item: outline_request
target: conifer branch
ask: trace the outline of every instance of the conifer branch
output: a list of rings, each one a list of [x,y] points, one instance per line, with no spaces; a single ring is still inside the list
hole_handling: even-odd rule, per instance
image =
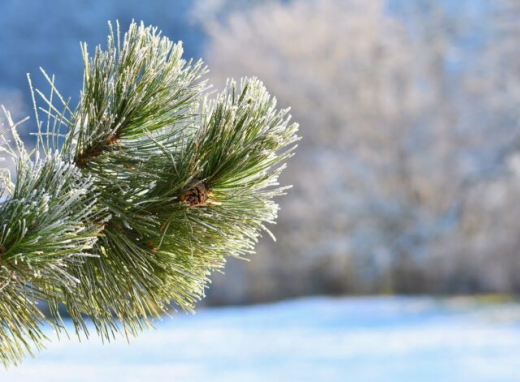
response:
[[[89,335],[86,319],[90,319],[99,335],[109,341],[117,332],[134,336],[170,309],[171,303],[187,311],[193,311],[195,302],[203,297],[211,272],[224,266],[226,256],[241,257],[251,252],[266,223],[275,222],[278,207],[271,199],[287,189],[278,185],[278,176],[295,148],[297,125],[289,122],[288,112],[276,109],[276,103],[258,79],[245,79],[238,85],[232,81],[214,101],[208,98],[203,77],[207,69],[201,64],[183,61],[181,44],[174,44],[154,28],[133,23],[121,40],[118,24],[115,33],[111,26],[106,50],[96,48],[93,58],[89,56],[86,44],[81,45],[85,70],[80,101],[74,110],[54,86],[54,79],[44,73],[51,87],[51,95],[47,97],[39,92],[46,118],[46,132],[40,129],[43,124],[38,116],[38,146],[44,154],[40,159],[39,152],[27,153],[15,132],[16,150],[5,141],[3,148],[17,162],[17,175],[13,184],[5,174],[0,178],[5,196],[0,204],[0,310],[2,314],[0,359],[7,364],[19,361],[25,352],[40,348],[44,336],[40,327],[45,318],[35,304],[36,299],[45,299],[52,313],[47,320],[59,330],[63,329],[59,307],[64,306],[78,334]]]

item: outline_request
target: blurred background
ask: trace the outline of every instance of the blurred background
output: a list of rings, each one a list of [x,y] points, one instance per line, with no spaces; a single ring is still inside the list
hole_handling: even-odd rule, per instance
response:
[[[91,48],[106,41],[107,21],[119,19],[124,30],[132,19],[155,25],[173,40],[183,40],[186,57],[202,58],[210,68],[209,79],[219,91],[229,77],[258,76],[301,125],[302,142],[281,181],[295,186],[281,199],[278,224],[271,228],[278,240],[262,239],[248,262],[230,259],[224,275],[216,274],[197,320],[175,317],[164,331],[183,354],[187,342],[205,348],[171,372],[190,379],[256,380],[264,369],[271,380],[342,380],[348,375],[354,380],[520,380],[520,321],[520,310],[515,297],[520,291],[520,4],[517,0],[185,0],[122,1],[4,0],[0,6],[0,100],[18,120],[32,113],[26,73],[31,73],[35,87],[47,89],[38,67],[56,75],[56,84],[63,94],[77,101],[83,72],[78,41],[86,41]],[[217,344],[236,338],[236,353],[222,354]],[[40,360],[21,367],[11,377],[32,375]],[[163,351],[153,356],[169,365],[181,356],[170,349],[171,360]],[[211,308],[207,306],[258,304],[289,299],[281,303],[249,307]],[[390,352],[381,354],[377,352],[381,341],[388,341]],[[49,362],[58,362],[67,348],[60,347]],[[288,352],[279,354],[267,345],[266,339]],[[336,328],[319,341],[315,331]],[[220,354],[220,367],[203,362]],[[238,331],[224,334],[222,327],[234,324]],[[23,132],[30,141],[31,123],[26,123]],[[88,344],[85,354],[102,351]],[[283,346],[292,342],[303,345],[291,350]],[[124,350],[139,352],[140,344]]]

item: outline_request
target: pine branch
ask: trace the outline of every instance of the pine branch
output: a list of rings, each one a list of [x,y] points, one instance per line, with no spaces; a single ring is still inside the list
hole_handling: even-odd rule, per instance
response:
[[[271,199],[287,189],[278,185],[278,177],[295,148],[297,125],[289,123],[287,111],[277,111],[275,101],[257,79],[243,80],[240,86],[230,81],[225,91],[214,100],[209,100],[202,77],[206,70],[200,62],[193,64],[182,59],[182,47],[161,36],[157,29],[132,23],[123,40],[111,27],[106,50],[97,47],[93,57],[89,57],[86,45],[82,45],[85,75],[79,104],[74,110],[54,86],[54,79],[44,73],[52,89],[48,97],[37,91],[45,105],[46,131],[40,130],[43,124],[37,116],[39,146],[44,154],[43,160],[36,153],[26,154],[20,139],[14,136],[20,156],[6,144],[4,151],[15,157],[18,165],[14,185],[6,175],[2,177],[7,198],[0,206],[4,236],[0,236],[0,252],[5,290],[0,297],[0,312],[6,311],[31,293],[30,301],[22,305],[14,315],[4,315],[0,358],[6,363],[19,361],[25,350],[38,349],[44,337],[40,329],[44,317],[34,304],[36,298],[44,299],[52,311],[48,320],[60,331],[62,327],[58,307],[64,305],[79,334],[89,335],[86,318],[93,322],[96,332],[108,341],[118,332],[134,336],[168,311],[172,303],[186,311],[193,310],[195,302],[203,298],[212,270],[223,268],[226,256],[241,257],[254,251],[254,246],[266,223],[275,223],[278,207]]]
[[[74,290],[80,281],[70,271],[70,267],[92,255],[88,252],[93,248],[100,230],[87,222],[96,218],[97,212],[93,208],[96,203],[96,194],[88,191],[92,185],[92,180],[88,177],[84,177],[74,165],[64,162],[58,154],[41,159],[36,154],[34,160],[20,146],[18,150],[4,145],[1,149],[9,154],[16,164],[17,172],[16,182],[9,187],[6,181],[0,193],[3,197],[0,206],[0,314],[2,318],[0,322],[0,360],[5,364],[16,363],[22,358],[24,350],[31,353],[33,348],[40,350],[44,337],[40,327],[44,320],[44,316],[36,304],[37,299],[51,300],[55,298],[57,289]],[[21,143],[12,124],[12,132],[18,145]],[[59,325],[59,316],[50,323]]]

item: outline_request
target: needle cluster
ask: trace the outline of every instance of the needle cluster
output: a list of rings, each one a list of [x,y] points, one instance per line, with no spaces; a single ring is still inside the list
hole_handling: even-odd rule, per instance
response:
[[[60,332],[64,327],[59,311],[67,310],[78,335],[88,335],[87,318],[103,339],[110,340],[117,333],[134,336],[174,306],[191,312],[196,302],[203,297],[212,271],[223,269],[227,256],[242,257],[254,251],[254,245],[267,223],[275,223],[278,207],[272,199],[286,190],[278,185],[278,177],[295,148],[297,125],[290,122],[288,111],[277,109],[275,100],[257,79],[244,79],[239,84],[230,80],[223,92],[210,98],[204,76],[206,69],[202,63],[183,60],[181,43],[174,44],[155,28],[133,23],[121,39],[118,23],[115,32],[111,26],[106,50],[97,47],[92,57],[83,43],[84,79],[79,102],[74,108],[55,87],[54,80],[42,71],[50,85],[50,95],[34,90],[38,145],[27,153],[7,110],[12,142],[4,136],[0,150],[16,163],[16,177],[11,177],[6,170],[0,176],[0,359],[7,365],[18,362],[26,352],[41,348],[45,337],[41,328],[46,321]],[[36,303],[42,299],[51,312],[46,317]]]

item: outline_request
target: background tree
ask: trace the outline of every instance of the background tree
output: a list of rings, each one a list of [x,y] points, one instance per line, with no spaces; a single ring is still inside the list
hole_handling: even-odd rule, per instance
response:
[[[276,249],[265,243],[253,267],[241,267],[243,287],[238,289],[232,280],[219,280],[234,301],[261,300],[310,293],[351,292],[418,292],[517,291],[514,279],[518,269],[516,222],[502,216],[517,195],[517,178],[511,170],[511,157],[518,128],[517,117],[518,96],[511,78],[517,78],[516,58],[520,56],[514,40],[514,32],[499,19],[506,14],[515,21],[520,14],[510,6],[505,11],[498,2],[461,1],[449,4],[432,0],[410,1],[348,1],[318,0],[283,3],[265,2],[242,12],[203,21],[211,40],[208,55],[214,80],[221,85],[226,77],[247,74],[258,75],[276,92],[282,104],[292,106],[306,137],[293,167],[284,176],[299,187],[282,205],[286,213],[275,231],[281,239]]]

